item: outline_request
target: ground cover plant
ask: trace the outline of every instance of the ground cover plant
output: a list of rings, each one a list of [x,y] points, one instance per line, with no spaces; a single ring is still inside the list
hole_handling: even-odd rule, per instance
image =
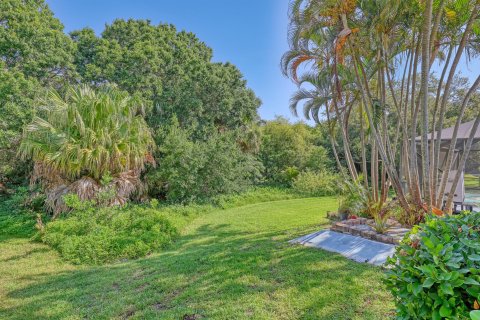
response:
[[[303,196],[287,189],[263,188],[257,188],[242,194],[220,196],[210,204],[168,205],[160,205],[157,200],[153,200],[146,204],[132,204],[122,207],[98,207],[93,201],[81,201],[75,194],[65,197],[66,204],[72,209],[63,219],[57,219],[44,223],[40,220],[37,226],[39,233],[36,237],[59,252],[64,259],[75,264],[103,264],[124,259],[135,259],[164,249],[179,237],[180,231],[194,219],[218,208],[231,208],[261,202],[298,198]],[[24,223],[28,218],[32,221],[32,215],[24,215],[26,209],[19,211],[13,219],[19,219]],[[22,208],[23,198],[15,204]]]
[[[181,237],[167,249],[144,258],[102,266],[77,266],[67,263],[52,248],[37,242],[32,242],[28,236],[17,236],[0,232],[0,319],[87,319],[110,318],[148,319],[180,319],[187,315],[211,319],[386,319],[392,316],[392,299],[382,283],[383,271],[372,266],[353,262],[333,253],[288,244],[287,240],[315,231],[328,225],[326,210],[335,210],[337,202],[336,198],[317,198],[274,201],[215,211],[197,217],[182,228]]]
[[[114,207],[96,208],[95,206],[82,204],[73,208],[66,219],[58,219],[48,223],[40,231],[42,241],[59,251],[62,257],[74,263],[99,264],[121,259],[134,259],[162,249],[173,242],[179,231],[166,214],[154,208],[135,206],[130,206],[122,208]],[[71,204],[71,200],[66,203]]]
[[[469,319],[470,310],[479,309],[480,293],[480,213],[466,212],[460,215],[441,218],[432,217],[417,227],[410,233],[397,249],[396,254],[389,262],[392,269],[388,272],[387,285],[394,295],[397,307],[397,318],[402,319]]]

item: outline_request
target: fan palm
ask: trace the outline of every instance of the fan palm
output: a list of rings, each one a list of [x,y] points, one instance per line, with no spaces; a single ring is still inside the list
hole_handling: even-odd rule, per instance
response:
[[[68,87],[63,98],[56,90],[49,91],[38,110],[38,115],[25,127],[19,155],[26,159],[32,159],[35,163],[32,178],[32,182],[40,182],[47,192],[50,205],[57,212],[63,210],[61,196],[70,192],[76,192],[81,199],[92,199],[101,189],[100,179],[107,174],[114,178],[110,183],[117,193],[111,203],[124,203],[139,184],[139,175],[147,162],[153,162],[150,152],[154,145],[150,131],[143,117],[143,109],[141,104],[127,94],[112,87],[105,87],[96,91],[86,86]]]

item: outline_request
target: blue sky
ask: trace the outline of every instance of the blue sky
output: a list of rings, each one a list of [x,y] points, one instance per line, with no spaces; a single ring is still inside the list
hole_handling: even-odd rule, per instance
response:
[[[86,27],[92,27],[99,35],[103,30],[105,25],[118,18],[150,19],[154,24],[169,23],[176,25],[178,29],[193,32],[214,50],[214,61],[233,63],[241,70],[248,84],[262,100],[263,104],[259,111],[262,119],[271,119],[278,114],[294,120],[288,108],[289,99],[297,87],[281,74],[279,64],[282,54],[288,49],[287,38],[287,13],[289,0],[124,0],[46,0],[53,12],[63,23],[67,32]],[[464,57],[457,70],[470,79],[477,74],[475,64],[467,65]],[[432,69],[438,76],[441,71],[436,63]]]
[[[56,17],[60,19],[68,32],[85,27],[92,27],[99,35],[103,30],[105,25],[117,18],[149,19],[154,23],[172,23],[179,29],[193,32],[214,50],[214,61],[234,63],[242,72],[249,85],[264,102],[259,111],[262,119],[271,119],[276,115],[282,115],[293,119],[288,107],[289,98],[297,87],[281,74],[279,63],[281,56],[288,48],[286,37],[287,33],[287,20],[288,0],[185,0],[181,1],[169,0],[93,0],[72,1],[60,0],[46,0]]]

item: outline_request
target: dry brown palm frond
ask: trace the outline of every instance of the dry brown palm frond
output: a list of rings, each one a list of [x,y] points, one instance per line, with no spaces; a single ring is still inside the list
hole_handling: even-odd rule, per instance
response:
[[[65,184],[61,184],[56,187],[49,190],[46,194],[45,205],[47,210],[53,212],[53,218],[54,220],[59,214],[70,211],[69,210],[64,201],[63,197],[69,193],[70,193],[69,187]]]
[[[94,200],[101,188],[100,183],[94,179],[90,177],[85,176],[78,180],[77,180],[69,185],[69,193],[73,193],[77,195],[80,200],[84,201],[89,200]]]
[[[52,185],[46,189],[46,199],[45,204],[47,209],[53,213],[53,218],[57,218],[59,214],[67,212],[70,210],[65,203],[63,197],[68,194],[76,194],[81,201],[88,201],[92,200],[101,205],[113,206],[120,205],[125,205],[129,199],[136,194],[141,194],[145,192],[145,187],[140,178],[140,171],[130,170],[115,175],[111,181],[107,184],[102,186],[100,182],[90,177],[86,176],[71,183],[67,182],[60,183],[55,186]],[[102,199],[102,193],[106,195],[107,199]],[[112,196],[107,194],[112,191]]]
[[[133,194],[137,192],[143,188],[139,172],[133,170],[129,170],[118,174],[114,177],[111,184],[106,188],[113,187],[115,191],[115,196],[111,201],[110,205],[124,205]]]
[[[150,164],[154,167],[156,167],[156,162],[152,154],[153,153],[147,152],[145,155],[145,162]]]
[[[30,180],[30,184],[33,185],[40,181],[44,189],[54,189],[58,186],[68,184],[67,180],[56,170],[44,162],[36,161],[34,165],[33,171]]]

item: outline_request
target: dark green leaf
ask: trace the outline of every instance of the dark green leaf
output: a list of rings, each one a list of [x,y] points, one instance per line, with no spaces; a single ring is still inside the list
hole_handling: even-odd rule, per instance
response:
[[[452,295],[454,294],[451,284],[447,283],[442,283],[440,286],[441,291],[445,294],[448,295]]]
[[[452,311],[449,305],[447,304],[443,304],[440,309],[439,312],[441,317],[449,317],[451,315]]]
[[[428,278],[424,281],[423,286],[423,287],[428,288],[430,288],[435,282],[436,281],[432,278]]]

